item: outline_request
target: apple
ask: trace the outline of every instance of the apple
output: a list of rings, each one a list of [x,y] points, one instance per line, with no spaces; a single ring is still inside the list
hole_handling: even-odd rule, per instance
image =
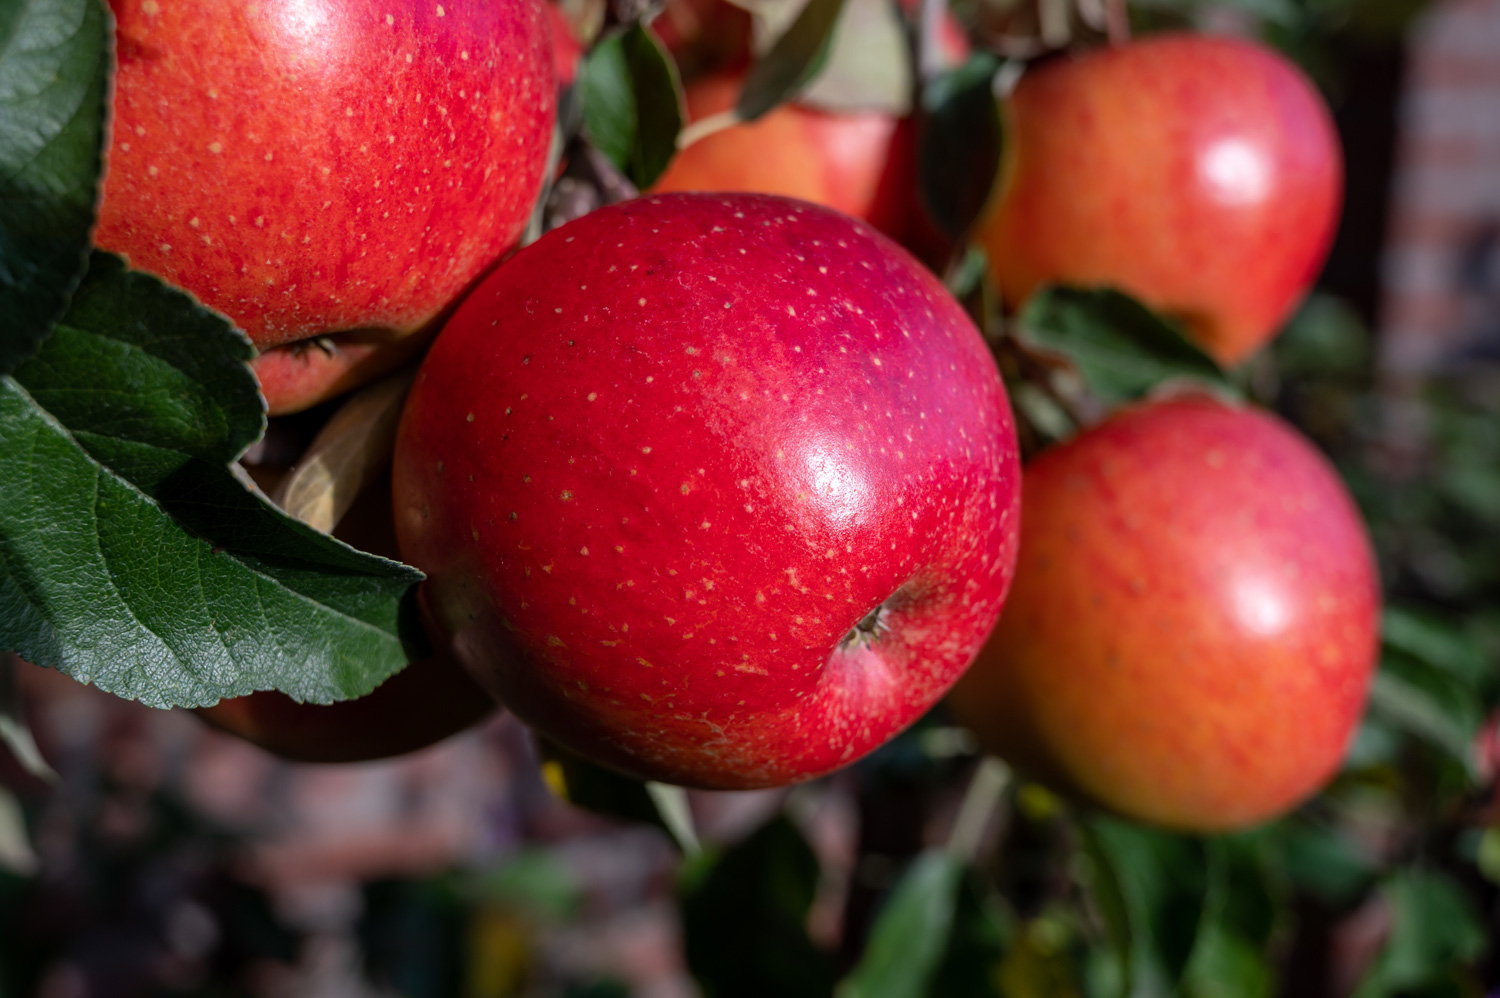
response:
[[[860,758],[921,716],[965,670],[996,618],[1011,576],[1017,534],[1019,473],[1014,423],[996,367],[974,325],[933,276],[870,226],[812,205],[769,196],[673,194],[642,198],[596,211],[549,233],[488,278],[448,322],[420,370],[398,429],[393,481],[397,537],[405,560],[427,572],[421,598],[460,659],[520,718],[576,753],[635,776],[718,790],[767,787],[811,778]]]
[[[1342,154],[1329,112],[1309,81],[1281,56],[1250,41],[1174,33],[1049,62],[1026,72],[1005,105],[1006,139],[997,191],[976,236],[988,253],[992,275],[1005,300],[1017,306],[1042,284],[1112,285],[1182,319],[1193,337],[1224,365],[1239,362],[1271,338],[1320,273],[1334,234],[1342,196]]]
[[[541,0],[441,4],[361,0],[224,0],[208,15],[200,7],[149,0],[110,0],[117,24],[118,67],[114,82],[112,130],[95,243],[189,291],[242,327],[263,354],[256,363],[272,414],[293,411],[398,365],[416,346],[401,341],[429,332],[436,317],[517,242],[540,188],[551,136],[555,98],[549,29]]]
[[[985,747],[1048,781],[1130,817],[1190,831],[1223,831],[1266,821],[1305,799],[1335,772],[1359,719],[1376,658],[1380,597],[1376,569],[1363,523],[1335,471],[1304,439],[1271,415],[1190,395],[1138,405],[1037,456],[1024,471],[1025,516],[1015,586],[999,624],[974,667],[949,698],[951,709]]]
[[[194,713],[214,727],[247,740],[276,755],[298,762],[325,763],[357,762],[385,758],[428,747],[474,725],[498,710],[497,704],[439,643],[431,657],[411,664],[364,697],[328,705],[302,703],[273,690],[220,701]],[[388,479],[362,492],[339,523],[334,535],[359,549],[390,558],[397,556]]]
[[[780,195],[815,203],[867,221],[888,234],[900,234],[911,198],[909,188],[915,183],[914,158],[909,155],[892,164],[900,119],[885,112],[830,113],[788,102],[755,121],[735,124],[700,138],[679,153],[651,189],[653,193],[677,191],[738,191]],[[689,120],[696,122],[733,108],[744,83],[743,71],[704,77],[684,90]],[[910,128],[901,134],[910,143]]]

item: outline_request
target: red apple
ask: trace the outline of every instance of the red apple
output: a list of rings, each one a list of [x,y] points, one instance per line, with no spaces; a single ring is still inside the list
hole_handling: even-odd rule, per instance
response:
[[[1042,454],[1025,468],[1025,518],[1015,587],[995,634],[948,702],[986,749],[1133,818],[1200,832],[1244,827],[1275,816],[1313,793],[1337,768],[1360,716],[1376,656],[1380,589],[1363,522],[1335,472],[1307,442],[1273,416],[1196,396],[1142,404]]]
[[[1167,35],[1050,62],[1026,73],[1005,105],[1006,137],[999,187],[977,236],[988,251],[992,274],[1006,300],[1017,305],[1042,284],[1113,285],[1185,321],[1192,336],[1224,364],[1236,363],[1270,340],[1318,275],[1334,234],[1342,194],[1342,158],[1330,115],[1311,83],[1284,58],[1252,42],[1223,37]]]
[[[677,195],[644,198],[585,215],[523,250],[465,301],[436,342],[409,397],[397,441],[394,483],[397,535],[406,560],[428,572],[423,598],[460,657],[521,718],[574,751],[636,776],[720,789],[770,786],[814,777],[863,756],[920,716],[965,670],[995,620],[1011,576],[1018,519],[1018,471],[1013,421],[993,360],[968,317],[929,273],[869,226],[810,205],[762,195]]]
[[[412,346],[384,347],[427,330],[437,315],[517,242],[539,189],[550,142],[555,96],[546,12],[539,0],[441,4],[361,0],[224,0],[211,10],[156,0],[110,0],[117,22],[118,70],[114,82],[112,135],[95,242],[194,294],[241,326],[265,353],[257,364],[272,413],[290,411],[394,366]],[[333,338],[314,349],[283,346],[325,335]]]
[[[222,701],[194,712],[212,726],[240,737],[282,757],[299,762],[327,763],[367,761],[403,754],[430,746],[474,725],[499,709],[497,704],[439,644],[432,657],[415,662],[364,697],[328,705],[301,703],[279,692],[267,691]],[[360,549],[391,558],[398,558],[388,482],[362,492],[339,523],[334,535]]]

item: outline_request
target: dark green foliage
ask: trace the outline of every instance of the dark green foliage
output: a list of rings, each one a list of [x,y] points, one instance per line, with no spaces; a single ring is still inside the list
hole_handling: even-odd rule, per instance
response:
[[[151,277],[127,271],[117,258],[98,253],[72,304],[40,351],[0,383],[0,595],[0,646],[104,689],[157,706],[210,704],[221,698],[274,687],[304,700],[325,703],[364,694],[426,649],[410,602],[419,572],[357,551],[284,515],[234,477],[228,465],[263,432],[265,410],[246,363],[252,347],[229,323]]]
[[[102,0],[0,0],[0,375],[7,374],[38,348],[85,271],[103,153],[110,53],[108,12]]]
[[[703,858],[685,872],[681,910],[687,963],[707,998],[829,998],[834,979],[831,959],[811,942],[804,927],[819,881],[819,861],[797,828],[785,817],[777,817],[719,857]]]
[[[674,64],[651,29],[639,24],[608,37],[593,48],[581,65],[577,91],[581,97],[583,126],[591,142],[621,170],[637,188],[646,189],[663,173],[675,152],[677,136],[684,120],[681,87]]]
[[[1217,364],[1183,336],[1174,325],[1118,291],[1052,287],[1033,294],[1017,318],[1016,327],[1024,341],[1067,358],[1078,371],[1090,392],[1105,402],[1115,403],[1136,399],[1168,382],[1183,380],[1200,382],[1226,394],[1231,391]]]
[[[776,41],[768,52],[751,67],[735,108],[736,113],[741,120],[753,121],[793,97],[816,76],[826,61],[834,29],[844,5],[844,0],[809,0],[792,24]]]

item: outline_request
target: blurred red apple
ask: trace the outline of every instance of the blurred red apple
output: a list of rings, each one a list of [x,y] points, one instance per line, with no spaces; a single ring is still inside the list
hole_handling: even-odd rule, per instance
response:
[[[888,234],[899,235],[913,200],[911,188],[915,183],[914,156],[895,152],[899,119],[884,112],[829,113],[788,102],[753,122],[738,123],[700,138],[678,154],[651,191],[737,191],[779,195],[816,203],[867,221]],[[734,107],[745,79],[742,72],[707,77],[686,87],[688,118],[694,123]],[[913,131],[904,128],[899,134],[909,146]]]
[[[636,776],[711,788],[752,788],[809,779],[859,758],[920,717],[968,665],[997,616],[1013,567],[1019,484],[1014,424],[993,360],[970,320],[931,274],[867,225],[806,204],[763,195],[653,195],[595,212],[555,230],[518,254],[465,301],[436,342],[411,393],[398,437],[394,479],[397,533],[405,559],[428,573],[423,597],[462,660],[525,721],[574,751]]]
[[[578,70],[584,54],[584,48],[575,35],[573,25],[558,3],[549,0],[547,6],[550,18],[555,76],[559,87],[569,87],[576,81]]]
[[[1333,237],[1342,195],[1342,155],[1328,110],[1308,80],[1281,56],[1250,42],[1222,37],[1167,35],[1049,62],[1025,74],[1006,104],[1005,149],[997,193],[978,234],[1003,297],[1016,306],[1043,283],[1115,286],[1186,322],[1192,337],[1224,364],[1236,363],[1270,339],[1318,276]]]
[[[1181,398],[1138,406],[1040,455],[1024,471],[1024,527],[1015,586],[996,631],[948,703],[986,749],[1130,817],[1188,830],[1213,831],[1247,826],[1274,817],[1307,797],[1335,772],[1361,714],[1377,651],[1379,583],[1362,520],[1334,471],[1310,445],[1273,416],[1203,398]]]
[[[114,84],[112,138],[95,241],[186,290],[242,327],[264,353],[257,364],[272,413],[295,410],[388,369],[413,352],[413,344],[390,345],[428,330],[434,318],[518,240],[539,189],[550,140],[555,98],[547,17],[539,0],[439,4],[364,0],[225,0],[211,9],[149,0],[110,0],[117,22],[118,69]],[[330,336],[314,349],[300,342]]]

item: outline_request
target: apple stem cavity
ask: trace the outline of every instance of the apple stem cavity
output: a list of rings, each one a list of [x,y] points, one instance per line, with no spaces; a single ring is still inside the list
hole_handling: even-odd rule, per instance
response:
[[[684,855],[689,858],[695,858],[701,855],[703,850],[697,834],[694,820],[686,790],[679,786],[648,780],[645,784],[648,795],[654,803],[663,822]]]
[[[945,848],[949,854],[967,864],[974,863],[983,835],[1011,780],[1011,769],[996,756],[984,756],[972,776]]]
[[[847,633],[841,640],[838,647],[840,651],[865,648],[878,642],[882,634],[889,630],[886,620],[887,612],[886,603],[882,602],[872,609],[857,623]]]

